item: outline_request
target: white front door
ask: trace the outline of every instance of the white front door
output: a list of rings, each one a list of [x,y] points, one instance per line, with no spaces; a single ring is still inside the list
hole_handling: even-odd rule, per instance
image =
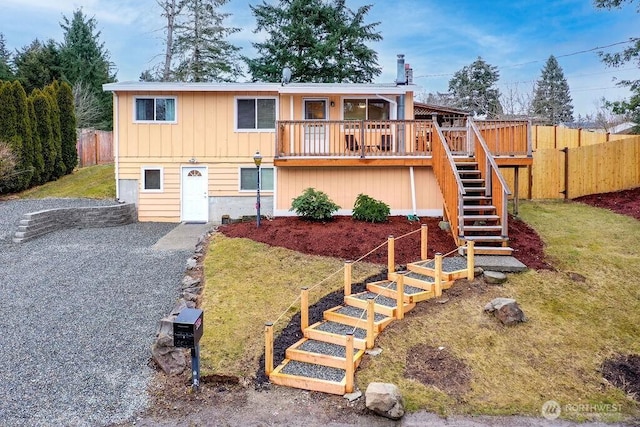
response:
[[[327,120],[327,99],[304,99],[304,120],[315,120],[316,122],[303,125],[304,133],[304,154],[328,154],[329,148],[328,144],[326,124],[317,122],[318,120]]]
[[[208,172],[206,166],[186,166],[182,167],[181,180],[181,220],[188,222],[208,222]]]

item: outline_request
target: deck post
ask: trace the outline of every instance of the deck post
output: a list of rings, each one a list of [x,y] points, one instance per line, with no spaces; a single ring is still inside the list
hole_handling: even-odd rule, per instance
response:
[[[396,319],[401,321],[404,317],[404,273],[398,273],[396,281],[397,285],[396,308]]]
[[[353,262],[351,261],[346,261],[345,263],[344,274],[344,295],[347,296],[351,295],[352,275],[352,270]]]
[[[390,280],[390,276],[395,270],[395,246],[394,237],[395,236],[392,235],[388,236],[388,277]]]
[[[345,377],[346,381],[345,392],[348,393],[352,393],[354,389],[354,375],[355,371],[354,360],[354,341],[353,332],[351,331],[346,333],[345,358]]]
[[[475,241],[467,241],[467,278],[469,281],[473,280],[475,276],[474,272],[475,268],[475,259],[474,261],[475,253],[474,249]]]
[[[435,262],[434,260],[435,268],[435,297],[440,297],[442,294],[442,267],[443,257],[442,253],[435,253]]]
[[[428,239],[428,225],[426,224],[422,224],[421,227],[421,260],[426,260],[428,256],[427,253],[428,245],[427,247]]]
[[[309,325],[309,291],[307,287],[303,287],[301,293],[301,330],[303,334],[305,330]]]
[[[373,348],[374,344],[374,322],[375,318],[374,305],[374,297],[369,295],[367,302],[367,319],[366,344],[366,348],[369,349]]]
[[[273,370],[273,323],[267,322],[265,325],[265,373],[268,377]]]

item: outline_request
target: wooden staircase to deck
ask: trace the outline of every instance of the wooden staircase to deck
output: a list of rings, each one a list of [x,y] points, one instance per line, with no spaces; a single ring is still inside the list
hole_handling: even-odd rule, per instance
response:
[[[443,290],[451,287],[455,279],[473,275],[473,255],[466,258],[455,257],[421,261],[407,265],[407,271],[389,273],[387,280],[368,283],[365,292],[350,294],[350,285],[345,287],[344,304],[323,312],[323,320],[308,326],[302,325],[303,338],[287,349],[284,361],[269,374],[270,381],[275,384],[297,388],[341,395],[353,391],[353,373],[360,363],[367,349],[373,348],[376,338],[393,320],[400,320],[420,302],[432,298],[441,296]]]

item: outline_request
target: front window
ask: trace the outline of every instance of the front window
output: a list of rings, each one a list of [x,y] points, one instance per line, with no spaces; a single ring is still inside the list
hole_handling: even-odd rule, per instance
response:
[[[176,98],[150,97],[148,98],[135,98],[135,121],[140,122],[176,122]]]
[[[257,168],[240,168],[240,191],[256,191],[257,187]],[[260,178],[260,189],[266,191],[273,191],[274,185],[274,175],[273,168],[265,167],[261,167],[260,170],[261,173]]]
[[[344,99],[343,106],[344,120],[390,120],[390,105],[388,101],[377,99]]]
[[[144,167],[142,170],[142,187],[143,191],[154,192],[161,192],[163,188],[162,181],[162,168],[154,167]]]
[[[276,98],[238,98],[236,101],[236,130],[274,130],[276,117]]]

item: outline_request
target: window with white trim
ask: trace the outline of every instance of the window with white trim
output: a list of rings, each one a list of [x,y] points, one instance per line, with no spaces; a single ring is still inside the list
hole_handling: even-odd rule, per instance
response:
[[[236,98],[236,130],[241,131],[268,130],[275,130],[276,110],[276,98],[265,98],[255,97],[253,98]]]
[[[160,167],[142,167],[142,191],[147,192],[163,192],[163,169]]]
[[[176,97],[136,97],[134,101],[135,111],[134,121],[139,122],[163,122],[176,123]]]
[[[388,101],[380,99],[363,99],[343,99],[343,114],[344,120],[390,120],[390,104]]]
[[[253,168],[248,167],[246,168],[240,168],[240,191],[256,191],[257,187],[257,168],[253,167]],[[261,191],[273,191],[274,187],[274,172],[273,168],[265,167],[260,167],[260,187]]]

